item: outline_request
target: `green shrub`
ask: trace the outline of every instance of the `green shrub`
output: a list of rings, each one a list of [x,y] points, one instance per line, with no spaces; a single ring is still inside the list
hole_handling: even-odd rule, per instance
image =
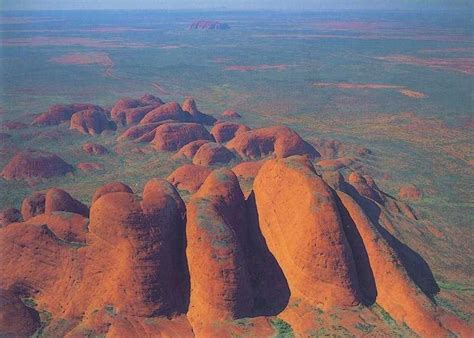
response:
[[[294,337],[293,329],[292,328],[288,323],[283,320],[279,318],[276,318],[271,320],[271,324],[273,328],[274,328],[276,332],[275,337],[280,338],[287,338]]]

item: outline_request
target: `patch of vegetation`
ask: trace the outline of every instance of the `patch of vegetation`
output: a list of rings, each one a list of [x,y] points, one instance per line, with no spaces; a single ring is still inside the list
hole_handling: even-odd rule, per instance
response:
[[[366,323],[362,323],[360,322],[355,325],[355,328],[365,333],[371,333],[375,327],[376,326]]]
[[[155,318],[145,318],[144,321],[145,324],[154,324],[155,320]]]
[[[320,315],[324,313],[324,310],[323,310],[319,308],[315,308],[315,310],[314,311],[318,314]]]
[[[300,303],[301,303],[301,299],[297,298],[299,299],[296,299],[289,304],[290,307],[299,307]]]
[[[244,328],[248,328],[254,326],[254,324],[247,318],[242,318],[232,321],[237,325]]]
[[[310,337],[318,337],[327,336],[328,334],[328,332],[326,328],[322,327],[318,329],[313,331],[310,333]]]
[[[21,298],[21,300],[26,306],[31,308],[35,308],[37,307],[37,303],[36,302],[33,298],[29,297],[24,297],[26,298]]]
[[[458,308],[445,298],[443,298],[439,296],[435,296],[435,300],[437,304],[453,313],[460,318],[466,321],[468,321],[470,317],[469,315],[462,311],[458,309]]]
[[[371,310],[382,320],[390,327],[394,335],[405,337],[419,337],[404,323],[400,325],[380,306],[377,304],[371,305]]]
[[[105,311],[111,316],[114,317],[117,315],[117,311],[115,309],[113,305],[109,304],[108,304],[104,306]]]
[[[340,325],[336,326],[333,325],[332,328],[333,329],[335,333],[334,332],[333,336],[338,337],[349,337],[353,336],[346,328]]]
[[[276,331],[275,336],[277,338],[290,338],[294,337],[293,329],[292,328],[288,323],[283,320],[279,318],[275,318],[271,320],[271,324],[272,326],[275,330]]]
[[[391,326],[395,326],[397,325],[395,321],[390,315],[390,314],[377,304],[373,304],[371,308],[379,317],[381,319],[389,325]]]
[[[466,292],[474,292],[474,288],[451,282],[437,281],[439,288],[447,290],[452,290]]]
[[[39,313],[41,322],[40,321],[40,326],[36,332],[30,337],[32,338],[36,338],[45,337],[44,330],[48,327],[51,322],[52,318],[52,314],[50,312],[46,311],[43,311]]]

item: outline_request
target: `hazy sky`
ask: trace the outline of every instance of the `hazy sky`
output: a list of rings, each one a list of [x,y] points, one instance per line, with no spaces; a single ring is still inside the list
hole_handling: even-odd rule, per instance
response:
[[[467,10],[473,10],[472,0],[0,0],[0,6],[4,10],[33,10],[76,9],[204,9],[215,8],[242,9],[275,9],[277,10],[288,9],[296,10],[301,9],[309,9],[313,10],[324,9],[413,9],[444,8],[459,8]]]

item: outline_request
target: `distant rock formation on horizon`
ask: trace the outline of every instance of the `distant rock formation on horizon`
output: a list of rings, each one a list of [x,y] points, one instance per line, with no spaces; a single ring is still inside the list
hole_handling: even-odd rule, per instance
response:
[[[198,20],[200,21],[196,21],[191,24],[190,29],[211,30],[221,30],[230,29],[230,27],[227,23],[223,23],[218,21],[202,20]]]

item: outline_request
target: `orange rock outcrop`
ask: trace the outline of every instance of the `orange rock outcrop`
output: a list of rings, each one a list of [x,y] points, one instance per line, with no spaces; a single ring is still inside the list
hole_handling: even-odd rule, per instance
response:
[[[111,111],[111,118],[118,123],[120,123],[123,125],[137,123],[149,112],[165,103],[161,99],[150,94],[144,94],[140,99],[124,98],[118,100],[115,104]]]
[[[70,104],[62,105],[64,104],[54,105],[49,107],[48,111],[37,116],[35,118],[32,123],[35,125],[56,125],[66,121],[70,120],[73,114],[77,112],[88,110],[96,110],[100,111],[104,110],[101,107],[91,104],[74,103],[76,104]]]
[[[172,158],[175,159],[180,160],[185,159],[192,160],[195,155],[199,149],[203,144],[211,142],[210,140],[198,140],[190,142],[181,148]]]
[[[73,171],[73,167],[67,163],[57,155],[49,152],[34,150],[26,150],[16,154],[3,169],[0,176],[8,180],[20,180],[34,178],[47,178],[55,176],[61,176]]]
[[[92,203],[93,203],[102,196],[109,193],[119,192],[123,192],[133,194],[133,193],[132,189],[128,186],[120,182],[110,182],[98,188],[93,195],[92,199]]]
[[[193,163],[197,165],[206,166],[210,166],[220,164],[225,164],[230,162],[236,158],[233,152],[228,149],[222,145],[214,142],[210,142],[202,145],[197,151],[193,159]]]
[[[302,155],[306,154],[312,157],[318,156],[318,154],[312,146],[306,142],[294,131],[287,127],[279,126],[255,129],[237,134],[233,139],[228,142],[226,146],[230,149],[236,151],[241,157],[253,159],[268,155],[273,154],[277,157],[287,157],[293,155]]]
[[[183,111],[181,107],[178,103],[174,102],[169,102],[158,107],[154,109],[148,113],[141,119],[140,124],[145,124],[154,123],[167,120],[173,120],[183,122],[187,122],[193,120],[189,113]]]
[[[255,178],[255,177],[258,173],[258,172],[265,162],[265,159],[260,161],[246,162],[242,162],[233,167],[232,170],[238,177],[247,178]]]
[[[186,112],[187,112],[191,115],[194,122],[201,123],[207,125],[213,125],[217,120],[213,116],[203,113],[202,112],[198,110],[196,102],[195,102],[194,98],[190,97],[186,97],[183,102],[182,105],[182,109]]]
[[[115,122],[108,120],[107,116],[104,111],[92,109],[93,110],[87,110],[75,113],[71,116],[70,129],[74,129],[78,131],[83,134],[87,134],[94,135],[100,134],[106,130],[115,130],[116,126]]]
[[[193,195],[187,206],[187,224],[186,228],[187,246],[187,254],[191,285],[190,307],[188,313],[191,323],[201,323],[247,317],[253,306],[249,275],[247,269],[243,244],[246,223],[242,219],[245,214],[245,201],[237,179],[234,173],[226,169],[218,169],[211,173],[196,194]]]
[[[237,119],[241,118],[241,115],[238,113],[232,110],[226,110],[220,115],[224,118],[229,119]]]
[[[0,227],[3,227],[8,225],[9,224],[20,221],[22,218],[21,211],[15,208],[6,208],[0,212]]]
[[[152,143],[155,149],[165,151],[174,151],[193,141],[200,140],[213,140],[211,134],[201,124],[193,123],[167,123],[156,128],[155,136],[151,143]]]
[[[99,144],[93,143],[86,143],[82,145],[82,149],[88,154],[93,155],[103,155],[108,153],[108,149],[105,147]]]
[[[421,199],[423,195],[421,190],[419,188],[412,184],[408,184],[401,187],[398,194],[401,199],[410,200],[416,201]]]
[[[191,193],[193,193],[197,191],[211,172],[209,168],[203,166],[191,164],[185,164],[174,171],[168,176],[167,180],[171,182],[174,186],[180,190],[185,190]]]
[[[243,132],[249,131],[251,129],[245,125],[233,122],[222,122],[214,125],[215,126],[211,129],[211,133],[217,142],[224,143],[234,138],[236,134]]]
[[[86,245],[78,245],[75,241],[82,238],[72,238],[64,235],[82,231],[71,223],[69,229],[64,224],[64,219],[71,219],[66,213],[37,216],[24,223],[13,223],[2,229],[0,236],[0,253],[5,262],[0,268],[0,288],[7,290],[15,289],[15,294],[32,297],[55,318],[63,318],[72,324],[84,321],[92,325],[97,312],[104,309],[110,313],[118,314],[116,325],[128,317],[171,316],[185,312],[189,295],[189,282],[185,257],[185,208],[184,203],[172,185],[164,180],[154,179],[146,183],[141,199],[129,192],[111,192],[104,194],[92,204],[89,226],[82,229]],[[111,326],[99,321],[94,328],[98,334],[107,332]],[[85,333],[73,325],[69,330]],[[79,224],[79,220],[72,223]]]
[[[301,297],[311,304],[325,308],[351,306],[358,304],[360,300],[357,276],[353,256],[343,228],[337,205],[337,199],[332,189],[316,173],[310,161],[302,157],[270,160],[263,165],[254,181],[254,190],[260,228],[269,248],[281,267],[287,279],[292,294]]]

